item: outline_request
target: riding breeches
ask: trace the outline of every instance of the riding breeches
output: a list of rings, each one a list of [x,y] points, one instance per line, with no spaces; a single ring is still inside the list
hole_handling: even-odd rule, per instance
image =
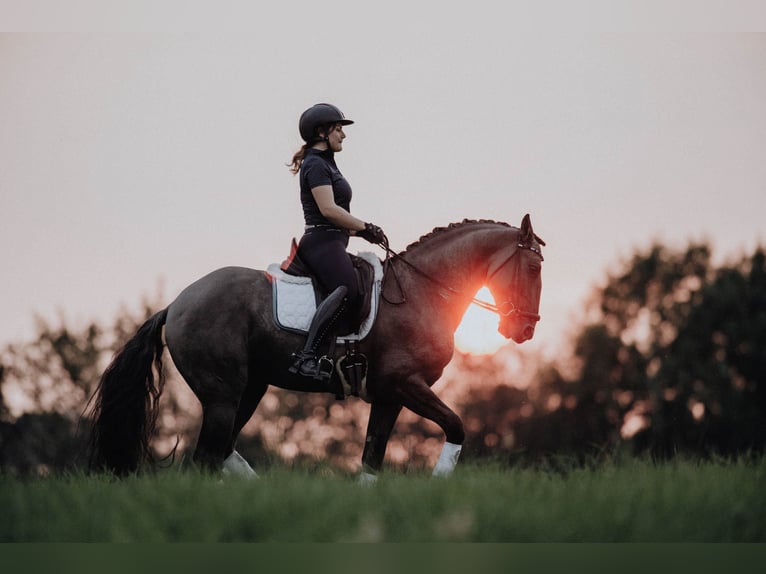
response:
[[[347,296],[348,310],[354,314],[359,304],[359,291],[356,274],[350,257],[346,250],[349,238],[345,232],[331,228],[315,228],[307,231],[302,237],[299,243],[298,250],[299,256],[310,268],[326,292],[330,293],[343,284],[347,289]]]

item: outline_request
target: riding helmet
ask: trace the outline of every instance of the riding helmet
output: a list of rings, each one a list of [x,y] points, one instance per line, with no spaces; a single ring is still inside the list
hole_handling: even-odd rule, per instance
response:
[[[313,106],[302,113],[299,120],[299,132],[304,141],[309,142],[315,139],[316,129],[321,126],[331,124],[351,125],[355,122],[346,118],[339,108],[331,104],[324,103],[320,103]]]

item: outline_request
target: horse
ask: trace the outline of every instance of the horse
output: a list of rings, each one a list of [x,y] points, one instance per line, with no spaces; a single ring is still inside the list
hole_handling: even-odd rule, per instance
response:
[[[122,475],[136,473],[151,457],[150,440],[155,428],[163,385],[162,357],[165,346],[178,371],[202,405],[202,424],[193,457],[194,464],[216,472],[256,476],[254,469],[235,451],[236,440],[270,385],[302,392],[334,392],[327,382],[289,373],[292,352],[302,347],[302,335],[279,328],[274,318],[272,277],[265,271],[240,267],[223,267],[189,285],[164,309],[151,316],[116,355],[103,374],[91,400],[90,464],[92,469]],[[468,220],[433,229],[399,253],[387,249],[378,316],[368,335],[358,345],[368,359],[366,399],[371,404],[359,478],[364,481],[374,481],[382,466],[387,444],[400,411],[405,408],[437,424],[443,430],[445,440],[433,475],[449,475],[455,468],[465,436],[462,420],[431,389],[454,354],[454,333],[470,303],[476,303],[499,314],[498,332],[519,344],[533,338],[539,315],[543,240],[534,233],[528,213],[518,228],[507,223],[485,220]],[[477,300],[474,295],[486,284],[497,304]]]

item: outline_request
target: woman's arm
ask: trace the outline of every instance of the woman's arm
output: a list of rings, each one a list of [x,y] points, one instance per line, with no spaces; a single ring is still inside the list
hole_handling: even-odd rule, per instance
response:
[[[322,185],[311,189],[312,194],[323,216],[334,225],[347,230],[354,234],[365,229],[365,223],[351,214],[346,210],[335,203],[332,187],[331,185]]]

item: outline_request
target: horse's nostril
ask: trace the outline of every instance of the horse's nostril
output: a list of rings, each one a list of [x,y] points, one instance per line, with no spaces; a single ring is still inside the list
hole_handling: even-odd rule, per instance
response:
[[[528,326],[524,329],[523,334],[524,336],[527,340],[532,338],[534,334],[534,327],[530,326]]]

